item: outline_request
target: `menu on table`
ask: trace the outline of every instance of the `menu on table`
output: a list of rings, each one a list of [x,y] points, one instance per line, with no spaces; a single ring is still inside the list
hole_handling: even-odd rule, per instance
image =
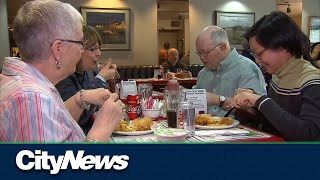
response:
[[[186,93],[186,97],[189,102],[192,102],[195,107],[195,112],[196,116],[200,111],[202,114],[206,114],[207,112],[207,101],[206,90],[204,89],[186,89],[184,90]]]
[[[120,93],[120,98],[122,99],[126,99],[129,94],[137,94],[137,88],[136,81],[132,80],[126,81],[122,80],[121,82]]]

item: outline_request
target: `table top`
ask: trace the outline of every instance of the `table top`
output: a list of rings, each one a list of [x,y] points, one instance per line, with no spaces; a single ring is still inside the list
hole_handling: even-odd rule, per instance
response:
[[[128,80],[133,80],[137,82],[138,83],[166,83],[170,80],[166,79],[151,78],[148,78],[144,79],[130,79]],[[178,82],[194,83],[196,83],[197,79],[198,78],[194,78],[195,77],[191,78],[183,78],[185,79],[176,78]]]
[[[228,129],[212,130],[204,130],[196,129],[196,133],[195,136],[187,137],[185,141],[177,143],[204,143],[239,142],[283,142],[284,140],[283,138],[270,134],[262,132],[258,130],[244,126],[240,125],[233,128]],[[112,139],[114,143],[160,143],[153,131],[148,131],[147,134],[141,133],[141,135],[130,135],[130,132],[126,135],[122,135],[114,134],[112,135]],[[166,120],[162,120],[158,121],[153,121],[159,125],[166,128],[167,124]],[[243,135],[243,131],[248,132]],[[242,132],[241,134],[236,133],[238,132]],[[131,134],[136,134],[135,132]]]

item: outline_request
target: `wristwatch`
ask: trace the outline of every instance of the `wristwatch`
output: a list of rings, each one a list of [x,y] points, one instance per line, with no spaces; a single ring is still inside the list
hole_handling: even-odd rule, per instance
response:
[[[219,100],[220,104],[219,102],[219,107],[222,107],[224,104],[226,100],[226,97],[221,95],[219,96]]]

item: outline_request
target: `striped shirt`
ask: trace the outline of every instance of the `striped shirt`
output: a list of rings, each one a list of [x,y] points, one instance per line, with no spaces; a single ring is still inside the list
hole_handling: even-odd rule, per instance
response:
[[[0,141],[11,142],[63,142],[67,141],[72,142],[76,142],[83,141],[85,137],[84,133],[77,123],[72,117],[66,108],[55,86],[43,75],[36,69],[17,58],[6,57],[4,61],[2,74],[0,74],[0,136]]]

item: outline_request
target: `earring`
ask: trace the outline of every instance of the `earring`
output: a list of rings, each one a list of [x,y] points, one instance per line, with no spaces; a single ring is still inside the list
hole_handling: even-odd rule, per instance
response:
[[[57,61],[56,62],[56,66],[59,71],[61,67],[61,63]]]

